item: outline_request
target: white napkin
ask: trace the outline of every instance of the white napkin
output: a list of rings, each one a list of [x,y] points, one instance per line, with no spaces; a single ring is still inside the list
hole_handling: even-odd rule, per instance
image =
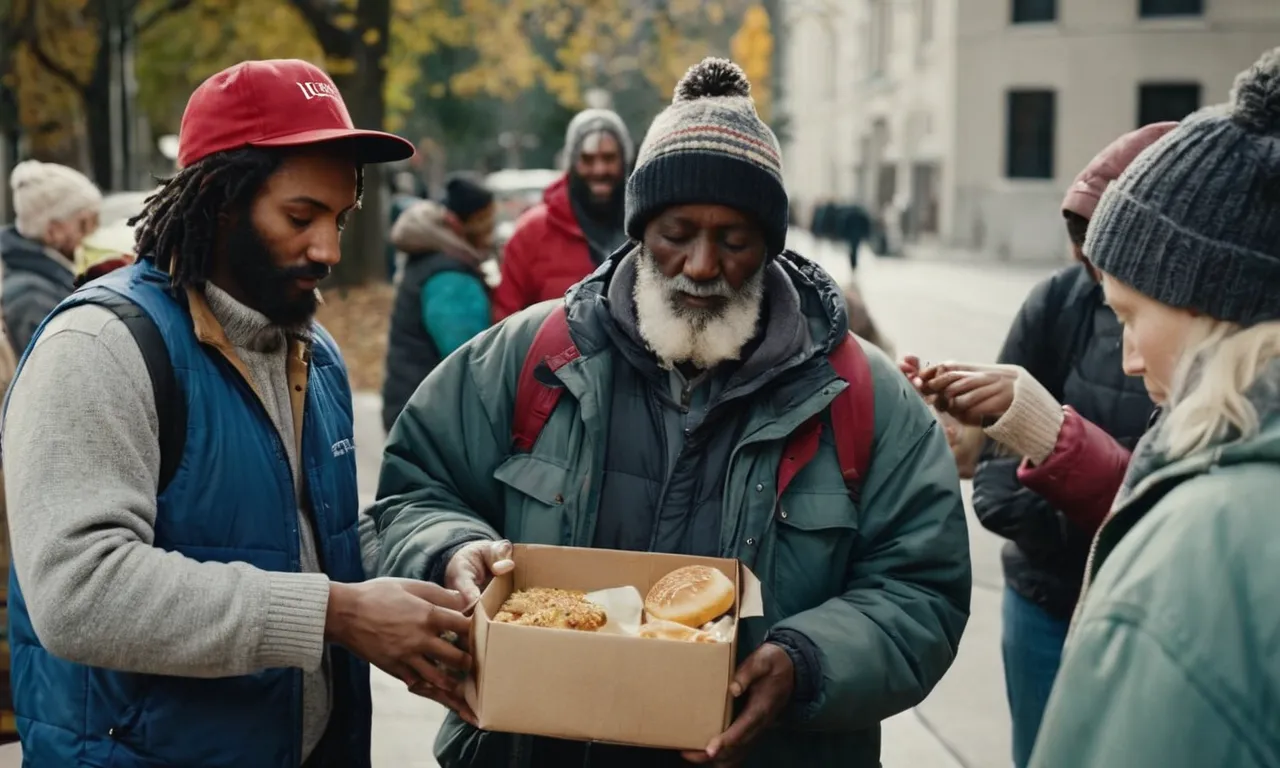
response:
[[[595,591],[586,595],[587,600],[600,606],[606,611],[606,624],[597,631],[602,633],[617,634],[635,637],[639,635],[642,622],[663,623],[645,615],[643,598],[637,589],[630,586]],[[715,621],[707,623],[700,629],[717,642],[732,642],[736,623],[731,615],[726,615]]]
[[[643,598],[635,587],[628,586],[595,591],[586,595],[586,599],[602,607],[606,612],[607,623],[597,632],[634,636],[638,635],[643,613]]]

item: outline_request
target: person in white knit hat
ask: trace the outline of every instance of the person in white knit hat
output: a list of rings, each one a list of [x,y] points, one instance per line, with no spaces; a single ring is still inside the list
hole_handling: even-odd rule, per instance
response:
[[[0,301],[10,342],[16,355],[21,356],[35,331],[47,315],[74,290],[74,255],[82,240],[98,227],[102,193],[87,177],[68,166],[29,160],[15,166],[10,176],[16,220],[14,225],[0,231],[0,258],[3,262],[3,281],[0,285]]]

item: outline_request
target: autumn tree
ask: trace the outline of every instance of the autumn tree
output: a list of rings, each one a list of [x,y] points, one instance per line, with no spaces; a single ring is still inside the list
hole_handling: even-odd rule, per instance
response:
[[[453,85],[460,93],[485,94],[507,99],[540,83],[566,107],[582,109],[586,91],[598,87],[617,93],[631,91],[643,84],[650,88],[657,105],[669,99],[672,88],[688,67],[710,53],[724,53],[726,40],[717,39],[727,20],[741,14],[745,0],[647,0],[640,2],[593,0],[464,0],[468,18],[475,24],[473,44],[479,56],[473,68],[454,77]]]
[[[81,114],[88,143],[91,174],[99,185],[109,189],[112,183],[112,152],[120,134],[112,121],[110,77],[113,35],[141,35],[165,16],[188,5],[191,0],[10,0],[8,21],[11,30],[14,79],[21,123],[36,139],[60,136],[60,131],[74,130]]]
[[[774,56],[774,44],[768,13],[762,5],[753,5],[747,9],[741,26],[731,41],[732,57],[742,68],[752,84],[752,94],[760,117],[768,123],[771,117],[772,95],[772,80]]]
[[[208,77],[240,61],[273,58],[297,58],[325,65],[324,53],[290,0],[194,0],[187,9],[163,19],[139,38],[136,74],[139,84],[138,100],[155,133],[177,133],[181,116],[191,92]]]

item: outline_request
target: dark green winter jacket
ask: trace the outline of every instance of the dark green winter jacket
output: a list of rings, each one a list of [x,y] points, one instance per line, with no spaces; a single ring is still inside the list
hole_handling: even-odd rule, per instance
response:
[[[1031,761],[1033,768],[1076,768],[1084,766],[1123,766],[1127,768],[1264,768],[1280,765],[1280,493],[1280,359],[1270,361],[1246,394],[1261,428],[1246,439],[1214,439],[1213,444],[1172,462],[1161,455],[1161,434],[1170,424],[1166,416],[1138,447],[1116,507],[1096,536],[1089,575],[1093,579],[1077,615]]]
[[[792,353],[745,380],[731,377],[709,405],[708,424],[720,408],[735,415],[721,422],[734,431],[726,467],[707,468],[726,478],[718,490],[718,555],[738,558],[760,576],[767,616],[742,622],[739,649],[744,658],[769,636],[798,636],[814,666],[812,696],[757,742],[749,766],[870,768],[879,765],[879,721],[920,703],[951,665],[968,615],[971,579],[966,525],[956,469],[944,436],[927,408],[887,357],[864,342],[873,373],[875,406],[873,458],[857,504],[845,490],[829,429],[822,436],[818,454],[796,477],[778,503],[774,489],[784,438],[846,388],[825,358],[847,332],[843,298],[827,274],[795,254],[784,254],[771,265],[772,292],[787,291],[799,319]],[[519,542],[592,547],[602,513],[600,501],[615,393],[634,367],[608,308],[609,284],[618,273],[617,256],[567,295],[570,330],[582,355],[554,373],[567,391],[530,454],[512,452],[511,433],[516,384],[528,347],[552,304],[532,306],[474,339],[440,364],[417,391],[389,436],[373,515],[381,532],[381,574],[423,579],[440,578],[444,559],[468,540],[506,538]],[[479,733],[451,715],[436,741],[442,767],[527,765],[529,738]],[[635,451],[661,452],[649,435],[631,432],[626,435]],[[766,297],[775,309],[766,329],[780,326],[779,299]],[[754,347],[760,355],[777,345],[767,338]],[[755,370],[748,356],[739,372]]]

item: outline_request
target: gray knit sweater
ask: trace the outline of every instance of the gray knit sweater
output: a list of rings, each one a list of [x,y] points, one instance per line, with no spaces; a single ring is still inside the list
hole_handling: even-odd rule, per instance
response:
[[[323,735],[331,708],[327,658],[323,639],[329,584],[320,570],[309,514],[299,507],[302,573],[269,573],[242,563],[203,563],[153,547],[160,456],[157,413],[145,361],[128,330],[112,313],[100,307],[82,306],[61,313],[43,332],[12,391],[3,434],[3,456],[13,558],[36,633],[50,653],[79,663],[133,672],[195,677],[236,676],[278,666],[304,669],[303,759]],[[286,447],[299,491],[295,437],[286,376],[287,346],[281,330],[211,285],[206,293],[209,304],[263,394],[265,406]]]

